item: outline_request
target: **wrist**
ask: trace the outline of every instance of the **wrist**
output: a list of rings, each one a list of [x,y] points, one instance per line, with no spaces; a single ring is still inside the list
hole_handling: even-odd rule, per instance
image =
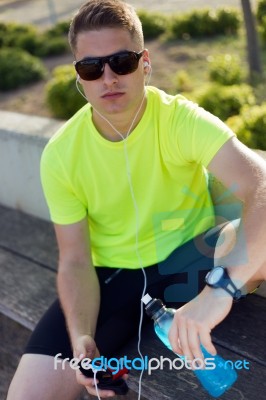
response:
[[[220,265],[219,266],[215,266],[212,270],[209,271],[205,278],[205,281],[208,286],[212,289],[216,291],[218,295],[221,295],[221,293],[226,293],[226,294],[231,296],[235,301],[237,301],[242,297],[242,293],[239,287],[231,278],[229,274],[229,271],[224,266]]]
[[[233,302],[233,297],[223,289],[221,288],[213,288],[207,285],[206,285],[203,290],[204,294],[208,295],[206,296],[211,296],[215,299],[217,298],[226,299],[231,300],[229,301]]]

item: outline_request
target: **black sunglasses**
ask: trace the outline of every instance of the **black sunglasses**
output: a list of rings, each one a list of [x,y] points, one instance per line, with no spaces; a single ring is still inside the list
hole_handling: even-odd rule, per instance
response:
[[[104,57],[89,57],[73,63],[77,72],[82,79],[86,81],[90,81],[95,80],[100,78],[104,72],[105,65],[107,62],[113,72],[119,75],[124,75],[129,74],[135,71],[138,67],[139,60],[142,56],[144,51],[139,52],[129,51],[123,51]]]

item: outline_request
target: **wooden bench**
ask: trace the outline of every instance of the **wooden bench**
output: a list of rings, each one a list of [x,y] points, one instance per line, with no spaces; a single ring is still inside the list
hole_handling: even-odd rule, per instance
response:
[[[0,365],[1,371],[0,398],[4,399],[10,381],[15,370],[23,348],[31,331],[43,313],[56,297],[55,281],[58,255],[54,232],[51,224],[15,210],[0,206],[0,218],[1,222],[0,239],[0,271],[1,275],[0,292]],[[239,377],[234,387],[223,396],[223,400],[250,400],[254,398],[261,400],[265,399],[266,379],[266,363],[265,356],[266,352],[265,335],[266,311],[265,298],[258,295],[253,295],[234,305],[231,313],[213,332],[214,341],[220,354],[226,359],[234,361],[244,359],[250,362],[250,370],[239,370]],[[174,400],[178,399],[195,400],[207,400],[211,398],[202,388],[192,372],[184,369],[180,371],[170,370],[166,368],[160,371],[156,370],[150,375],[144,373],[142,384],[142,400]],[[143,330],[141,346],[142,353],[150,357],[175,357],[172,353],[164,347],[156,337],[151,325]],[[134,400],[138,399],[138,387],[139,371],[132,370],[128,382],[131,390],[127,396],[119,396],[120,399]],[[121,352],[121,356],[126,354],[130,360],[138,356],[136,340],[132,340]],[[88,395],[84,394],[81,399],[89,399]]]

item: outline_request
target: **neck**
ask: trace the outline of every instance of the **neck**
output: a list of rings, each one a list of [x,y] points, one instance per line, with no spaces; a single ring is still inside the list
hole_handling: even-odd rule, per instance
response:
[[[94,109],[92,114],[93,122],[99,133],[106,139],[110,141],[117,142],[126,139],[135,128],[137,126],[143,115],[146,107],[146,97],[144,93],[143,99],[142,97],[141,102],[133,112],[132,111],[125,116],[120,114],[114,115],[107,115],[101,114],[98,110]]]

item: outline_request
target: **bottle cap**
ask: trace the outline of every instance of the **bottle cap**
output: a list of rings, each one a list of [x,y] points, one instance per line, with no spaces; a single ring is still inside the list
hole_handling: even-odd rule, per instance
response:
[[[152,299],[150,295],[148,294],[147,294],[141,299],[145,306],[146,312],[148,316],[153,317],[153,315],[157,312],[164,306],[163,302],[159,299]]]
[[[143,296],[141,300],[144,304],[145,305],[146,305],[152,300],[151,296],[147,293],[147,294]]]

